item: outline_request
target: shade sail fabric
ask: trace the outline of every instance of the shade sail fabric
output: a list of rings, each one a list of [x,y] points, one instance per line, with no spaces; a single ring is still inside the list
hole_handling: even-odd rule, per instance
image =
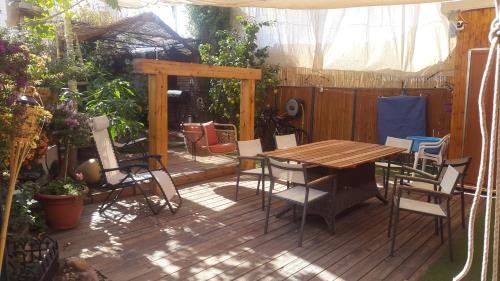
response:
[[[426,132],[426,97],[410,96],[395,96],[391,97],[379,97],[377,101],[377,117],[378,141],[380,144],[384,144],[387,137],[388,136],[400,138],[405,138],[409,136],[425,136]]]
[[[241,14],[254,18],[258,21],[274,21],[273,26],[263,28],[258,35],[258,46],[269,46],[270,55],[269,62],[279,64],[285,67],[302,67],[312,69],[329,69],[363,71],[388,71],[416,73],[430,66],[445,61],[454,45],[449,36],[450,25],[448,19],[440,12],[440,3],[428,3],[426,4],[366,7],[344,9],[312,10],[245,8],[241,9]]]
[[[130,7],[136,6],[137,7],[143,6],[149,4],[157,4],[159,1],[167,4],[184,4],[205,5],[229,7],[255,7],[270,8],[293,9],[328,9],[382,5],[414,4],[418,3],[441,2],[441,0],[159,0],[120,0],[118,1],[121,6]]]

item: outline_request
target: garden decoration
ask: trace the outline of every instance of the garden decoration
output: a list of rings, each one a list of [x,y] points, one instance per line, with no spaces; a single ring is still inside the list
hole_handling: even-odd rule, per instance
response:
[[[36,148],[37,144],[36,141],[42,130],[43,124],[51,118],[51,114],[45,110],[43,106],[35,98],[40,98],[34,87],[29,87],[25,89],[25,94],[16,101],[13,113],[13,129],[10,138],[9,160],[10,170],[10,174],[7,194],[5,200],[5,210],[3,216],[2,226],[0,240],[0,269],[2,267],[6,242],[8,225],[17,178],[23,162],[32,148]]]

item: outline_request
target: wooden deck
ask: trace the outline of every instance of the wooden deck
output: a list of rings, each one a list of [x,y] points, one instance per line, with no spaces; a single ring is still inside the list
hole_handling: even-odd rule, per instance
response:
[[[97,205],[86,205],[80,227],[53,235],[59,242],[62,257],[77,256],[87,258],[91,266],[111,280],[274,280],[415,280],[440,253],[447,250],[446,243],[441,246],[439,237],[434,235],[434,225],[432,218],[402,212],[395,257],[388,257],[390,241],[387,236],[388,208],[376,199],[372,199],[340,216],[337,221],[337,234],[329,234],[323,221],[313,216],[309,217],[304,235],[304,247],[297,247],[298,225],[286,216],[279,219],[271,217],[269,234],[263,234],[265,214],[260,208],[260,196],[255,195],[256,180],[249,178],[243,181],[239,201],[234,201],[235,177],[224,177],[208,182],[186,186],[180,190],[185,204],[175,216],[166,210],[153,217],[144,206],[141,197],[128,198],[102,216],[96,212]],[[458,196],[453,203],[453,233],[461,232]],[[282,203],[275,201],[271,212],[277,212]]]
[[[182,185],[190,183],[198,182],[234,173],[237,162],[235,156],[223,156],[225,155],[217,156],[197,157],[196,162],[186,150],[184,147],[177,147],[175,148],[170,148],[168,152],[168,163],[167,168],[174,179],[177,185]]]

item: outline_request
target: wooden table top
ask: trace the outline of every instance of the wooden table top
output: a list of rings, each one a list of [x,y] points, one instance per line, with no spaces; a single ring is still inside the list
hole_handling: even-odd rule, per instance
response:
[[[267,152],[261,154],[266,157],[270,157],[290,161],[295,161],[303,163],[323,166],[338,169],[351,168],[362,164],[376,161],[385,157],[403,152],[406,149],[392,147],[376,144],[358,142],[341,140],[327,140],[303,145],[295,147]]]

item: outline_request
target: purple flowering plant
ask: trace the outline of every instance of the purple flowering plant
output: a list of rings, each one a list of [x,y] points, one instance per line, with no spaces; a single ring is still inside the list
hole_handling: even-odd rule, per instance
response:
[[[89,117],[86,114],[79,112],[73,101],[69,100],[70,101],[63,101],[56,105],[52,110],[53,117],[49,126],[50,134],[56,142],[63,143],[68,143],[77,146],[82,146],[87,145],[90,141],[90,129],[87,121]]]

